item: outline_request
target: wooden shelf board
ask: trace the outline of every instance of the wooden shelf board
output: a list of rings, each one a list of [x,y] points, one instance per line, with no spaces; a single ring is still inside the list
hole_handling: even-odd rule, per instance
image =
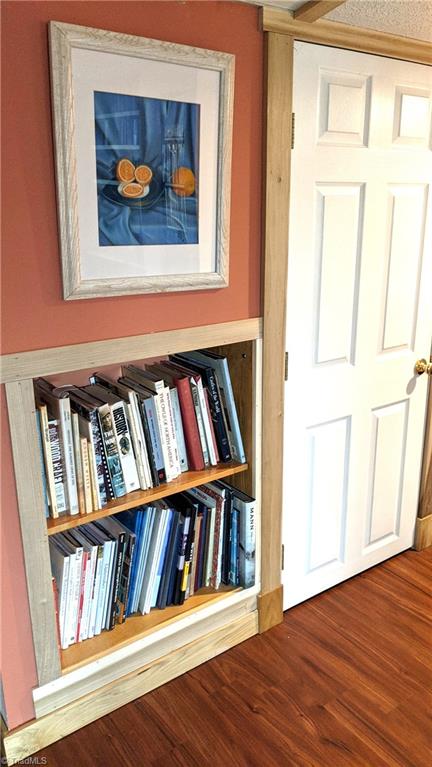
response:
[[[246,471],[248,467],[248,463],[242,464],[235,462],[219,464],[203,471],[189,471],[184,473],[176,479],[145,491],[139,490],[128,494],[119,499],[111,501],[101,509],[86,515],[64,516],[54,519],[47,519],[47,531],[49,536],[126,510],[131,509],[191,488],[205,483]]]
[[[67,649],[61,651],[61,658],[62,674],[68,673],[83,665],[94,661],[105,655],[146,636],[154,631],[198,610],[210,603],[214,603],[241,589],[227,586],[222,586],[218,591],[204,587],[187,599],[183,605],[177,606],[170,606],[162,610],[154,609],[147,615],[133,615],[128,617],[124,624],[116,626],[112,631],[104,631],[99,635],[93,638],[73,645]]]

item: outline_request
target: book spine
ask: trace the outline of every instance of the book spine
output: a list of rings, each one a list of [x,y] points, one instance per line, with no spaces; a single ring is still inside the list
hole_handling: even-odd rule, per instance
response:
[[[164,401],[168,420],[169,439],[171,444],[173,456],[174,468],[176,476],[180,476],[181,470],[180,461],[177,440],[177,436],[174,423],[174,418],[169,387],[164,387],[163,389],[161,402]]]
[[[90,467],[87,438],[83,437],[80,437],[80,449],[83,478],[84,499],[85,505],[85,510],[86,514],[91,513],[93,509],[92,487],[91,482]]]
[[[90,557],[89,552],[83,550],[81,574],[79,599],[78,612],[78,616],[75,641],[78,642],[82,641],[85,636],[84,627],[85,629],[85,599],[87,590],[87,586],[89,566],[89,559]]]
[[[239,506],[239,573],[240,585],[246,588],[253,586],[255,582],[255,501],[248,502],[240,501]],[[238,499],[234,499],[235,504]]]
[[[166,481],[166,473],[162,451],[159,429],[154,401],[154,397],[149,397],[143,401],[147,417],[154,459],[157,472],[158,472],[159,483]]]
[[[209,463],[213,466],[217,464],[217,460],[213,441],[212,430],[210,425],[210,421],[208,407],[205,396],[201,376],[196,376],[197,389],[199,400],[199,406],[201,414],[204,431],[208,454]]]
[[[176,387],[178,394],[187,452],[188,457],[191,470],[199,471],[204,469],[204,462],[195,410],[192,396],[190,383],[187,378],[181,378],[176,380]]]
[[[234,586],[238,585],[238,511],[233,505],[231,514],[232,518],[231,523],[230,546],[230,559],[229,580],[229,584]]]
[[[70,624],[70,644],[77,642],[77,633],[79,614],[81,587],[83,557],[83,547],[77,547],[75,554],[74,583],[73,581],[72,586]]]
[[[144,468],[142,453],[142,446],[139,437],[132,406],[130,403],[126,403],[126,413],[128,420],[134,453],[136,465],[140,486],[143,490],[148,489],[148,485]]]
[[[99,426],[97,411],[93,410],[90,414],[91,435],[96,467],[96,474],[98,491],[101,507],[105,506],[108,501],[114,497],[111,486],[107,479],[109,475]]]
[[[178,392],[177,388],[174,387],[169,390],[173,420],[174,429],[176,436],[180,468],[182,473],[188,470],[188,464],[186,448],[183,425],[181,415]]]
[[[201,411],[198,387],[197,383],[191,377],[191,390],[195,411],[197,423],[203,458],[205,467],[209,466],[210,462],[203,420]]]
[[[73,440],[77,488],[79,513],[85,515],[86,513],[83,470],[82,462],[79,427],[79,418],[77,413],[72,412],[71,416]]]
[[[138,489],[140,485],[134,456],[132,446],[131,438],[127,421],[124,404],[123,402],[119,402],[111,407],[112,415],[117,446],[122,468],[125,486],[128,493]]]
[[[59,515],[67,512],[66,498],[64,476],[63,461],[59,435],[58,422],[55,420],[49,422],[49,434],[51,450],[52,461],[55,490],[55,494],[57,510]]]
[[[208,417],[209,426],[214,455],[216,463],[219,463],[220,459],[218,445],[215,432],[213,419],[212,419],[208,392],[207,388],[204,388],[205,401]]]
[[[141,402],[140,415],[146,448],[152,486],[157,487],[160,483],[158,471],[157,471],[152,447],[152,443],[147,414],[143,402]]]
[[[91,605],[89,625],[89,632],[88,637],[91,638],[95,636],[96,628],[96,620],[98,603],[100,596],[100,590],[102,578],[103,560],[103,545],[98,545],[97,550],[95,566],[95,571],[91,599]]]
[[[42,429],[40,413],[37,409],[35,413],[36,417],[36,423],[38,439],[39,450],[40,458],[40,463],[41,475],[43,487],[43,492],[45,504],[45,516],[47,519],[50,515],[49,508],[49,498],[47,481],[47,477],[44,458],[44,454],[42,440]]]
[[[162,452],[166,475],[166,481],[168,482],[176,478],[177,474],[176,469],[174,452],[170,433],[167,406],[162,392],[154,396],[154,401],[156,410],[156,414],[159,426],[160,439]]]
[[[225,411],[228,437],[233,458],[241,463],[245,463],[246,461],[235,401],[232,386],[227,359],[225,358],[217,361],[216,374],[219,386],[219,390],[222,406]]]
[[[107,599],[107,592],[109,589],[109,579],[112,550],[111,541],[105,541],[103,544],[103,554],[100,585],[97,605],[95,627],[95,635],[100,635],[104,621]]]
[[[113,493],[115,498],[121,497],[126,494],[126,487],[123,476],[116,438],[111,410],[109,405],[105,404],[99,408],[98,413],[100,429],[103,441],[103,445],[106,457],[106,463]]]
[[[61,423],[60,422],[63,449],[66,473],[67,493],[69,502],[69,514],[74,515],[79,513],[77,486],[75,467],[75,461],[72,428],[70,402],[68,397],[59,400],[59,407]]]
[[[209,396],[209,404],[217,442],[219,450],[220,457],[223,462],[227,462],[231,460],[231,452],[227,433],[223,416],[222,409],[216,377],[212,368],[206,369],[206,379]]]
[[[51,517],[56,518],[60,515],[57,506],[55,483],[52,459],[47,408],[45,405],[40,405],[38,409],[40,416],[41,433],[47,481],[50,511]]]
[[[221,531],[221,522],[222,518],[221,509],[221,504],[217,502],[215,513],[214,538],[211,572],[210,581],[210,586],[213,588],[218,588],[220,584],[220,580],[219,576],[220,570],[219,564],[220,560],[219,553],[220,549]]]
[[[118,611],[118,597],[120,585],[120,581],[123,563],[125,544],[125,540],[126,536],[124,532],[119,534],[117,540],[117,555],[114,564],[114,572],[113,570],[114,581],[112,595],[111,613],[110,617],[109,626],[110,630],[114,628]]]
[[[141,457],[146,489],[153,486],[148,454],[148,450],[144,431],[143,420],[141,416],[141,403],[137,393],[130,390],[129,396],[131,409],[134,418],[136,433]]]

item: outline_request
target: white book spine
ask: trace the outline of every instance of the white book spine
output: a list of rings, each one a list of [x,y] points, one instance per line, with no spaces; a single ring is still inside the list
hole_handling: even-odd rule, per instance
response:
[[[87,439],[84,437],[80,437],[80,448],[83,477],[84,500],[85,504],[85,510],[86,514],[93,512],[93,506],[92,489],[90,471],[90,464],[89,460]]]
[[[81,435],[85,437],[87,441],[90,477],[91,482],[92,496],[93,501],[92,504],[95,510],[101,509],[102,505],[97,477],[97,467],[96,456],[93,441],[91,425],[84,417],[79,416],[79,426]]]
[[[103,545],[98,545],[95,564],[95,573],[91,598],[91,605],[88,638],[92,638],[95,635],[97,610],[100,588],[102,579],[103,559]]]
[[[170,397],[172,409],[174,427],[176,435],[180,466],[181,472],[188,471],[188,464],[186,447],[182,419],[177,388],[175,387],[170,390]]]
[[[89,637],[89,626],[91,613],[93,584],[95,573],[95,566],[97,551],[97,546],[92,546],[87,564],[85,580],[84,597],[82,615],[80,628],[79,641],[83,641]]]
[[[130,431],[133,447],[140,488],[144,490],[149,488],[148,487],[143,461],[141,445],[136,426],[134,412],[130,403],[126,403],[126,414],[128,419]]]
[[[42,438],[42,442],[46,473],[48,489],[50,512],[51,517],[56,518],[58,517],[58,509],[57,505],[55,483],[52,458],[47,409],[45,405],[39,407],[40,419]]]
[[[203,386],[201,380],[197,380],[197,389],[199,398],[199,402],[204,428],[205,435],[209,457],[210,464],[214,466],[217,465],[217,458],[214,447],[212,433],[206,401]]]
[[[70,403],[69,398],[63,398],[59,400],[59,408],[61,423],[61,427],[63,450],[65,465],[68,498],[69,504],[69,514],[74,515],[79,513],[77,486],[75,466],[75,462],[71,415]]]
[[[55,495],[58,515],[67,511],[67,507],[64,476],[64,470],[62,454],[60,443],[59,431],[57,419],[49,422],[49,433],[54,480],[55,490]]]
[[[123,402],[119,402],[111,406],[111,411],[117,445],[127,494],[140,488],[140,483],[133,451],[131,437],[126,416],[125,407]]]
[[[190,379],[191,390],[194,406],[201,446],[205,466],[209,466],[210,461],[205,432],[204,425],[201,412],[201,408],[199,398],[198,385],[192,376]]]
[[[159,427],[162,452],[165,466],[166,478],[167,482],[175,479],[178,475],[176,467],[172,443],[170,434],[167,405],[163,397],[162,390],[154,396],[154,400]]]
[[[163,396],[166,406],[168,417],[169,434],[171,442],[176,475],[179,476],[182,470],[181,469],[178,446],[176,430],[175,429],[174,418],[169,387],[168,386],[163,388]]]
[[[74,454],[76,474],[77,492],[78,498],[79,514],[86,514],[83,471],[80,440],[78,413],[71,413],[71,417],[73,440]]]
[[[69,557],[65,556],[63,560],[63,574],[61,592],[59,596],[59,621],[61,644],[62,649],[65,649],[69,646],[65,632],[65,624],[67,605],[67,594],[69,575],[70,564]]]

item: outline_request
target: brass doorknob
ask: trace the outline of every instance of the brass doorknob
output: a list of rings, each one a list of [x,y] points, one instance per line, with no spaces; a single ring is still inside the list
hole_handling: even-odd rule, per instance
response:
[[[425,358],[418,360],[417,361],[415,365],[415,370],[418,375],[421,375],[426,372],[427,374],[432,376],[432,362],[427,362]]]

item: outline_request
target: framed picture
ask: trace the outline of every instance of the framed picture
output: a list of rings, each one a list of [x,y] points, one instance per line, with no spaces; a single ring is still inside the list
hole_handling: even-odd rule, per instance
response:
[[[52,21],[50,25],[51,66],[59,223],[64,299],[76,299],[142,293],[219,288],[228,286],[231,149],[234,76],[234,55]]]

